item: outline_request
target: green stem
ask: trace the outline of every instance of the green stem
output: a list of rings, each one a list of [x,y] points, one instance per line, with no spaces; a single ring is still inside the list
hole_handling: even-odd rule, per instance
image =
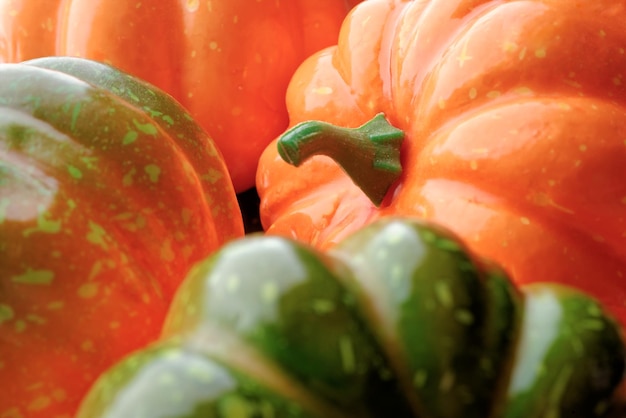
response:
[[[400,151],[402,141],[404,137],[404,132],[390,125],[381,112],[365,124],[357,128],[345,128],[318,121],[306,121],[294,126],[282,135],[278,141],[278,151],[283,160],[292,165],[298,166],[311,157],[317,155],[325,155],[337,162],[353,181],[368,197],[376,206],[380,206],[389,189],[401,174]]]

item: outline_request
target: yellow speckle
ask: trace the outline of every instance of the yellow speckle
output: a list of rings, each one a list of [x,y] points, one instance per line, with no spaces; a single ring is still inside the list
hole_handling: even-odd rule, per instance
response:
[[[17,320],[14,324],[14,328],[17,333],[21,333],[25,331],[27,327],[27,325],[25,321],[21,320]]]
[[[445,107],[446,102],[445,101],[443,98],[440,98],[438,101],[438,107],[443,110]]]
[[[120,326],[120,322],[116,321],[113,321],[109,323],[109,327],[112,329],[118,329]]]
[[[217,50],[218,46],[217,42],[213,41],[212,40],[209,44],[209,48],[212,50]]]
[[[160,256],[161,260],[168,262],[170,262],[174,260],[175,256],[174,252],[172,248],[172,244],[170,239],[165,239],[162,244],[161,247],[160,252]]]
[[[601,243],[605,242],[605,238],[603,236],[599,235],[593,235],[592,238],[595,241]]]
[[[234,116],[240,116],[243,112],[242,108],[237,106],[231,109],[231,115]]]
[[[455,374],[452,371],[448,370],[442,376],[440,381],[439,388],[441,392],[447,392],[451,390],[454,385],[456,378]]]
[[[499,91],[493,90],[494,91],[490,91],[487,93],[487,97],[493,99],[498,97],[502,94]]]
[[[475,88],[471,88],[469,91],[469,98],[473,100],[474,99],[477,97],[477,89]]]
[[[77,292],[79,297],[86,299],[89,299],[94,297],[98,294],[99,288],[99,284],[95,282],[89,282],[80,286]]]
[[[194,50],[192,50],[190,56],[191,54],[191,58],[195,58],[197,54],[197,52],[194,48]]]
[[[233,18],[233,23],[236,24],[238,23],[239,19],[238,15],[234,15]]]
[[[418,388],[422,387],[426,384],[428,376],[427,371],[423,370],[419,370],[415,372],[413,379],[413,385]]]
[[[519,60],[523,60],[525,57],[527,49],[525,46],[519,53],[518,56]]]
[[[262,298],[266,303],[271,304],[275,302],[278,297],[279,293],[279,289],[277,285],[273,281],[269,281],[264,283],[262,287]]]
[[[67,397],[67,393],[63,390],[61,389],[57,389],[52,392],[52,398],[56,401],[61,402],[59,401],[64,401]]]
[[[447,308],[451,308],[454,304],[454,297],[451,290],[449,286],[446,282],[442,281],[437,281],[434,288],[437,301],[439,302],[442,307]]]
[[[352,373],[356,370],[356,366],[354,348],[352,339],[348,336],[343,336],[339,341],[339,349],[343,367],[345,373]]]
[[[588,148],[587,147],[585,144],[581,144],[579,147],[579,150],[583,152],[587,151]]]
[[[619,75],[615,77],[614,76],[612,80],[614,85],[618,86],[622,85],[622,77],[623,76]]]
[[[599,36],[604,38],[606,36],[606,32],[605,31],[601,29],[600,31],[599,29]]]
[[[28,406],[28,410],[33,411],[39,411],[43,410],[48,407],[51,403],[51,399],[49,397],[45,396],[40,396],[32,401]]]
[[[563,82],[568,85],[575,88],[579,89],[582,87],[581,84],[573,80],[568,79],[564,79]]]
[[[46,318],[43,317],[35,314],[30,314],[26,316],[26,320],[27,320],[32,323],[42,325],[46,323],[47,322]]]
[[[457,58],[457,59],[459,63],[459,67],[463,67],[465,63],[473,58],[472,56],[468,55],[467,50],[468,46],[469,38],[467,38],[462,48],[462,50],[460,54]]]
[[[233,292],[237,291],[240,285],[240,278],[237,276],[230,276],[226,281],[226,286],[228,291]]]
[[[323,95],[329,95],[333,93],[333,89],[331,87],[327,86],[322,86],[314,89],[313,88],[313,92],[316,94]]]
[[[548,180],[548,185],[552,187],[554,187],[556,185],[556,181],[552,179],[550,180]]]
[[[187,0],[186,5],[187,10],[190,12],[194,12],[198,10],[200,3],[200,1],[198,0]]]
[[[521,94],[532,94],[533,92],[529,87],[523,86],[522,87],[516,88],[515,91],[516,93]]]
[[[476,160],[472,160],[470,163],[470,168],[473,170],[477,170],[478,166],[478,162]]]
[[[94,342],[90,340],[86,340],[81,343],[81,349],[86,352],[93,352],[95,347]]]
[[[535,57],[540,58],[545,58],[547,54],[545,47],[543,47],[535,50],[535,54],[534,52]]]
[[[526,217],[522,217],[521,216],[520,221],[523,225],[530,225],[530,220]]]
[[[626,205],[626,196],[625,196],[621,198],[621,204]]]
[[[503,45],[502,49],[506,52],[512,52],[517,50],[519,46],[518,47],[517,43],[509,41],[506,41]]]

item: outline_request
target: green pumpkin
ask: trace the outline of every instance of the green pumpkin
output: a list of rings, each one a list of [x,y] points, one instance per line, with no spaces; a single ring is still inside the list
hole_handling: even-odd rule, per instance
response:
[[[386,218],[359,231],[326,253],[278,236],[250,236],[231,243],[195,267],[177,293],[167,319],[161,340],[124,360],[101,377],[83,403],[78,418],[410,418],[540,418],[601,416],[609,409],[612,393],[623,377],[625,349],[619,328],[598,302],[573,289],[546,283],[516,288],[501,270],[472,256],[451,233],[413,220]]]
[[[191,267],[231,239],[243,236],[243,226],[234,190],[224,160],[210,137],[171,96],[143,81],[104,64],[79,58],[53,57],[16,64],[0,64],[0,417],[41,418],[73,417],[83,396],[97,377],[112,364],[158,337],[172,297]]]

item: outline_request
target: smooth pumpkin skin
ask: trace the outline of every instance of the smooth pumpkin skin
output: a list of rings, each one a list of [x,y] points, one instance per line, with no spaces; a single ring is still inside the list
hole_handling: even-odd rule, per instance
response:
[[[405,132],[401,158],[404,172],[381,206],[376,208],[329,157],[313,157],[296,169],[282,161],[273,142],[261,157],[257,177],[262,224],[269,234],[283,234],[322,248],[333,246],[346,235],[378,218],[393,215],[417,216],[442,224],[461,236],[474,251],[502,265],[519,284],[545,280],[567,283],[599,297],[626,325],[626,245],[626,183],[620,179],[626,178],[626,90],[624,81],[626,64],[626,0],[586,2],[561,0],[498,1],[478,0],[439,0],[421,1],[371,0],[358,5],[345,20],[337,45],[312,56],[298,69],[289,86],[287,100],[291,126],[307,120],[319,120],[347,127],[359,126],[381,111],[394,126]]]
[[[193,264],[228,241],[243,235],[243,226],[234,190],[223,160],[211,139],[170,96],[143,82],[103,64],[76,58],[51,58],[0,66],[0,284],[0,417],[39,418],[72,417],[81,398],[100,373],[124,355],[157,338],[174,291]]]
[[[0,15],[5,24],[0,30],[0,62],[15,62],[48,55],[63,55],[78,56],[106,62],[152,83],[173,95],[212,136],[223,154],[237,191],[241,192],[254,186],[254,179],[258,157],[267,144],[286,127],[288,122],[284,99],[287,84],[294,70],[307,56],[335,42],[343,18],[357,0],[299,0],[285,1],[215,0],[211,1],[189,0],[117,0],[114,7],[105,0],[0,0]]]
[[[410,219],[388,218],[362,228],[325,253],[284,237],[256,235],[229,243],[194,268],[179,289],[168,313],[161,340],[125,358],[100,377],[82,403],[77,418],[257,418],[505,418],[600,417],[612,406],[612,394],[624,371],[624,342],[618,324],[597,301],[573,289],[545,282],[517,288],[499,268],[471,255],[455,236],[438,227]]]

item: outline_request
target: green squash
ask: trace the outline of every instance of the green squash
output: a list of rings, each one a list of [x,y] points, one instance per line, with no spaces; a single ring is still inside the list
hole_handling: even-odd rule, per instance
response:
[[[278,236],[252,236],[233,242],[194,268],[176,295],[160,341],[131,356],[103,375],[83,402],[78,418],[412,418],[541,418],[602,416],[611,406],[612,395],[623,376],[625,347],[617,324],[595,300],[571,288],[545,283],[516,288],[501,270],[473,256],[448,232],[416,221],[389,218],[362,229],[326,253]]]

